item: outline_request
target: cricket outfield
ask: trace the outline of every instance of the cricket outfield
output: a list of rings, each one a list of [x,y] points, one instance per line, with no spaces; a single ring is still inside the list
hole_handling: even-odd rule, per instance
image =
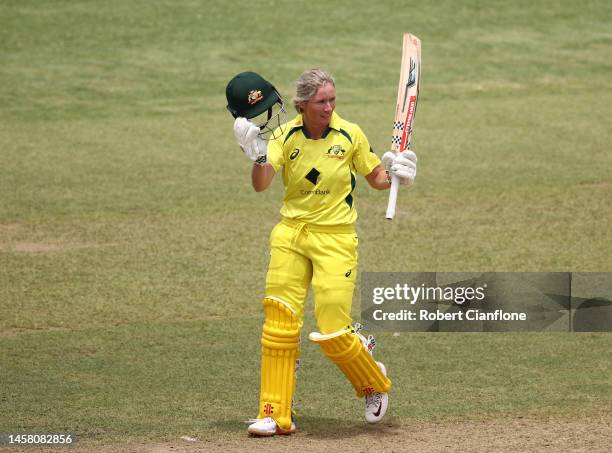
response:
[[[297,434],[288,438],[248,439],[243,421],[254,416],[258,398],[259,346],[268,234],[277,221],[283,190],[279,178],[262,194],[250,188],[250,165],[234,142],[231,117],[225,109],[225,84],[236,73],[252,69],[272,81],[288,101],[301,70],[321,65],[335,75],[338,113],[361,126],[379,156],[390,146],[403,32],[412,32],[422,40],[422,71],[413,147],[420,160],[415,188],[400,192],[394,221],[384,220],[388,193],[374,191],[359,177],[356,190],[361,271],[378,272],[556,272],[612,272],[612,129],[612,5],[605,1],[380,2],[198,1],[8,1],[0,3],[0,433],[72,433],[79,438],[72,451],[172,451],[210,450],[328,451],[332,449],[446,451],[609,450],[612,424],[612,337],[610,333],[377,333],[378,353],[393,380],[389,412],[381,425],[365,426],[362,404],[339,371],[312,345],[304,340],[296,393]],[[310,302],[302,337],[315,328]],[[354,315],[359,316],[359,292],[355,292]]]

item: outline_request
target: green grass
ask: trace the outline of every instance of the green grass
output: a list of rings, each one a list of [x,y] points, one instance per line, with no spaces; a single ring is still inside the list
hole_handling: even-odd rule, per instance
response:
[[[612,7],[607,1],[569,2],[366,2],[359,2],[219,1],[4,1],[0,6],[0,420],[0,431],[73,431],[85,439],[107,442],[168,439],[188,433],[202,438],[242,433],[242,420],[252,416],[257,398],[258,343],[269,231],[276,222],[283,190],[279,180],[261,195],[250,189],[248,164],[234,142],[224,96],[225,83],[237,72],[254,69],[273,81],[288,100],[300,71],[322,65],[337,76],[338,113],[362,126],[379,156],[388,145],[397,85],[401,34],[410,30],[423,41],[423,76],[414,136],[420,169],[415,188],[401,192],[396,221],[383,220],[387,193],[372,191],[361,178],[357,187],[361,271],[611,271],[612,133],[608,123],[612,113]],[[395,388],[390,419],[396,421],[527,413],[577,413],[610,408],[610,342],[607,334],[382,334],[380,353],[393,374]],[[298,391],[298,411],[306,428],[321,429],[328,424],[348,428],[360,422],[361,402],[351,397],[349,386],[314,347],[306,346]]]
[[[257,405],[258,337],[260,318],[249,319],[170,322],[136,322],[126,326],[40,333],[0,339],[2,363],[10,365],[2,371],[5,393],[3,429],[78,433],[82,440],[95,441],[148,439],[168,440],[185,434],[203,439],[233,436],[243,431],[243,420],[252,416],[252,408]],[[388,364],[393,367],[394,389],[389,421],[447,419],[500,416],[510,414],[563,415],[577,411],[601,410],[611,405],[610,386],[609,339],[600,334],[423,334],[395,336],[386,333],[378,336]],[[362,405],[337,369],[322,356],[316,346],[305,342],[303,350],[296,402],[297,419],[306,421],[305,429],[325,429],[326,421],[332,420],[342,429],[359,425]]]

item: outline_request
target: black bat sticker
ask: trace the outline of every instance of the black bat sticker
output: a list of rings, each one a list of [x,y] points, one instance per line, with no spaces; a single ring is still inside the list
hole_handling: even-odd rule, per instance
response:
[[[406,107],[406,103],[407,99],[408,89],[413,86],[416,82],[416,64],[415,62],[411,57],[410,62],[410,68],[408,80],[406,84],[403,104],[402,111],[405,111]]]

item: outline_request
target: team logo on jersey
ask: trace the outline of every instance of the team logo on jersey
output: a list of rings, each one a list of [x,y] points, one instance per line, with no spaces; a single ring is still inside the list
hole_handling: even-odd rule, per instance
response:
[[[300,151],[301,150],[297,148],[289,155],[290,160],[294,160],[299,155]]]
[[[340,146],[342,145],[333,145],[328,149],[326,154],[328,158],[338,159],[339,160],[343,160],[345,156],[344,156],[346,151]]]
[[[259,90],[251,90],[249,93],[247,101],[249,105],[253,105],[257,103],[263,99],[263,95],[261,91]]]

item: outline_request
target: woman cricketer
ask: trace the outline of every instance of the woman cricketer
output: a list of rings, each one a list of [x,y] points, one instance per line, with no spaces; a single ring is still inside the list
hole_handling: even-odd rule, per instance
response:
[[[358,397],[366,397],[365,419],[373,424],[383,418],[388,406],[388,394],[391,384],[383,364],[374,360],[371,354],[373,344],[352,327],[351,306],[357,271],[357,238],[354,225],[357,217],[354,195],[357,174],[363,175],[371,187],[382,190],[390,188],[390,175],[397,175],[403,185],[411,186],[416,176],[416,155],[409,151],[397,155],[386,152],[380,162],[359,126],[345,120],[335,112],[336,103],[335,82],[331,75],[320,69],[304,71],[297,82],[293,104],[299,115],[282,125],[283,101],[275,88],[258,74],[250,72],[240,73],[230,81],[226,90],[229,110],[235,118],[234,133],[240,146],[253,163],[251,175],[254,191],[260,192],[268,188],[276,174],[280,171],[285,189],[280,221],[273,229],[270,236],[271,257],[266,279],[266,289],[263,304],[265,319],[263,328],[259,411],[256,419],[250,421],[249,434],[260,436],[294,433],[296,428],[292,418],[292,402],[295,384],[295,367],[299,354],[300,336],[308,287],[313,288],[315,317],[319,331],[309,334],[309,340],[319,344],[324,354],[339,367],[353,386]],[[254,119],[263,115],[263,125]],[[278,127],[268,126],[276,120]]]

